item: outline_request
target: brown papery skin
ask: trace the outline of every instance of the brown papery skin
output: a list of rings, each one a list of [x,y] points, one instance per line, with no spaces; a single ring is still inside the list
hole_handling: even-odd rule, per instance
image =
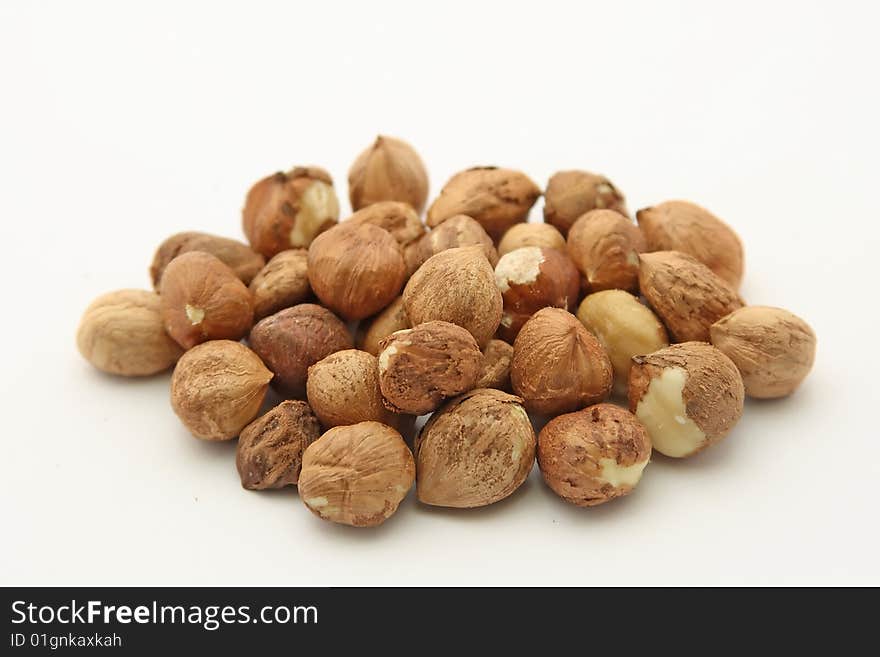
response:
[[[307,271],[307,251],[303,249],[292,249],[281,252],[272,258],[251,281],[249,288],[253,296],[255,318],[258,320],[284,309],[306,301],[311,294]]]
[[[510,391],[510,366],[513,354],[513,346],[502,340],[492,339],[483,351],[483,366],[474,388],[491,388],[506,391]]]
[[[545,193],[544,220],[555,227],[565,236],[575,222],[586,213],[596,209],[609,209],[628,215],[623,194],[604,176],[577,170],[559,171],[549,179]]]
[[[572,504],[584,507],[595,506],[630,493],[634,487],[624,484],[615,486],[601,478],[602,470],[601,459],[612,459],[620,466],[627,467],[646,461],[651,455],[651,443],[646,429],[633,414],[612,404],[601,403],[573,413],[563,414],[549,421],[541,431],[538,438],[537,459],[545,482],[559,497]]]
[[[379,342],[396,331],[411,328],[404,305],[402,296],[399,296],[390,304],[378,314],[361,322],[358,327],[356,338],[356,347],[377,357],[379,351]]]
[[[395,201],[408,203],[419,214],[424,207],[428,193],[428,178],[427,171],[419,155],[411,145],[400,139],[379,135],[374,143],[360,154],[350,168],[348,175],[350,201],[353,209],[357,210],[381,201]]]
[[[604,400],[610,394],[612,383],[612,368],[609,358],[596,338],[569,312],[555,308],[546,308],[537,312],[523,327],[514,344],[514,353],[511,365],[511,381],[514,392],[524,399],[525,406],[529,411],[550,416],[573,411]]]
[[[231,269],[214,256],[204,252],[192,251],[177,257],[168,264],[162,276],[160,290],[162,318],[168,333],[186,350],[205,341],[224,339],[238,340],[246,335],[253,323],[253,300],[250,291]]]
[[[453,399],[432,415],[416,439],[417,489],[419,500],[430,505],[460,508],[474,508],[494,503],[511,495],[526,479],[534,464],[536,439],[532,426],[519,398],[497,390],[476,389]]]
[[[673,251],[662,251],[642,254],[640,258],[639,285],[642,295],[664,323],[674,341],[679,342],[695,341],[709,342],[709,326],[745,304],[732,287],[704,265],[691,256]]]
[[[404,253],[408,271],[410,276],[426,261],[433,255],[452,248],[471,246],[478,246],[482,248],[490,264],[494,267],[498,260],[498,254],[491,238],[477,221],[465,215],[457,215],[446,220],[416,242],[407,247]]]
[[[531,208],[541,193],[540,189],[526,174],[514,170],[495,167],[476,167],[455,174],[446,184],[428,210],[426,223],[433,228],[453,216],[464,214],[476,220],[494,240],[498,240],[514,224],[525,221]]]
[[[509,252],[522,247],[531,246],[544,247],[565,250],[566,246],[565,237],[552,225],[545,223],[520,223],[513,226],[505,232],[498,245],[498,255],[502,256]]]
[[[639,254],[646,249],[645,242],[638,227],[627,217],[613,210],[593,210],[580,217],[569,230],[567,242],[567,252],[584,278],[588,291],[593,292],[611,289],[638,290]]]
[[[734,288],[738,290],[743,276],[744,262],[742,242],[732,228],[704,208],[686,201],[668,201],[655,206],[642,209],[635,213],[649,251],[678,251],[692,256],[704,264]]]
[[[417,212],[408,203],[395,201],[381,201],[366,206],[352,214],[346,221],[354,224],[369,223],[389,232],[403,249],[426,234],[426,229]]]
[[[297,484],[301,466],[302,454],[305,448],[320,436],[321,429],[317,419],[307,404],[301,401],[286,400],[249,424],[242,431],[237,444],[236,465],[243,488],[252,490],[275,489]]]
[[[200,251],[212,254],[227,265],[246,286],[265,265],[265,259],[246,244],[240,241],[200,232],[184,232],[175,234],[163,241],[157,250],[150,268],[150,273],[154,288],[158,290],[162,274],[169,263],[179,255],[192,251]]]

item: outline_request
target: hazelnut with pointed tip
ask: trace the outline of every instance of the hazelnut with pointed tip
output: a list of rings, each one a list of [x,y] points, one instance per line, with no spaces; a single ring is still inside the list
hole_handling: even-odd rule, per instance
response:
[[[350,168],[348,175],[350,201],[353,209],[358,210],[371,204],[383,201],[397,201],[407,203],[419,213],[424,207],[428,192],[428,176],[424,164],[415,149],[405,141],[396,138],[379,135],[373,144],[360,154]]]

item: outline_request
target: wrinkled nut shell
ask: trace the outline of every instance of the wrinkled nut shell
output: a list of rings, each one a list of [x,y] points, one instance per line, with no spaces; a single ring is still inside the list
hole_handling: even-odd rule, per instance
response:
[[[288,400],[283,402],[252,422],[242,430],[237,446],[236,464],[243,488],[251,490],[274,489],[297,484],[301,468],[303,450],[320,436],[320,424],[305,402]]]
[[[639,481],[651,455],[651,443],[646,429],[632,413],[611,404],[603,403],[554,418],[542,430],[538,438],[537,460],[545,482],[562,499],[578,506],[595,506],[630,493]]]
[[[502,340],[492,339],[483,351],[483,366],[474,387],[479,388],[490,388],[508,391],[510,387],[510,366],[513,354],[513,346]]]
[[[227,340],[216,340],[199,345],[186,352],[177,363],[172,377],[171,388],[172,407],[185,426],[197,437],[208,440],[228,440],[234,438],[257,416],[267,391],[272,374],[255,353],[240,343]]]
[[[168,264],[162,276],[160,290],[162,317],[167,331],[185,350],[205,341],[224,339],[238,340],[246,335],[253,323],[253,301],[250,291],[231,269],[214,256],[203,252],[193,251],[178,256]]]
[[[495,266],[498,260],[498,254],[491,238],[477,221],[465,215],[457,215],[446,220],[415,243],[406,248],[404,253],[409,275],[413,273],[426,261],[432,256],[445,250],[453,248],[469,246],[478,246],[482,248],[491,265]]]
[[[623,194],[605,177],[584,171],[570,170],[556,173],[549,179],[545,194],[544,221],[556,227],[565,237],[573,224],[586,213],[598,209],[614,210],[624,215],[628,215]]]
[[[532,426],[519,398],[497,390],[482,389],[469,392],[450,401],[429,419],[416,440],[417,490],[420,502],[432,505],[461,508],[474,508],[494,503],[511,495],[526,479],[534,464],[536,439]]]
[[[311,293],[307,270],[307,251],[303,249],[293,249],[280,252],[269,261],[252,280],[249,287],[253,296],[255,318],[260,319],[286,308],[304,302]]]
[[[413,485],[415,474],[415,466],[412,454],[399,433],[391,428],[376,422],[363,422],[358,424],[332,428],[305,449],[298,485],[300,498],[311,511],[323,519],[358,527],[379,525],[394,513]]]
[[[415,149],[405,141],[387,136],[379,136],[372,145],[360,154],[350,168],[348,176],[350,201],[353,209],[357,210],[381,201],[395,201],[407,203],[419,213],[424,207],[428,193],[428,176],[425,166]]]
[[[149,376],[170,368],[184,351],[166,332],[160,310],[160,300],[157,294],[151,291],[126,289],[104,294],[93,301],[83,314],[77,332],[77,346],[83,357],[96,368],[107,373],[125,376]]]
[[[476,220],[494,240],[499,239],[514,224],[525,221],[531,208],[541,193],[540,188],[527,176],[519,171],[494,167],[476,167],[455,174],[445,185],[427,212],[427,223],[432,229],[451,217],[461,214],[469,216]]]
[[[414,328],[396,332],[380,342],[380,353],[378,359],[379,383],[382,395],[388,408],[396,412],[420,415],[433,411],[447,398],[467,391],[473,388],[483,364],[483,356],[473,336],[464,329],[448,322],[434,321],[418,325]]]
[[[743,301],[726,282],[693,257],[673,251],[643,253],[640,257],[639,283],[642,294],[666,326],[674,341],[678,342],[695,341],[707,342],[709,338],[709,326],[744,305]]]
[[[712,344],[730,358],[742,374],[746,394],[755,398],[777,398],[789,395],[798,387],[811,370],[815,357],[816,337],[810,326],[802,319],[784,309],[760,306],[748,306],[735,311],[712,325],[710,331]]]
[[[638,227],[628,218],[613,210],[594,210],[578,218],[568,233],[567,252],[583,276],[588,290],[593,292],[610,289],[621,289],[634,292],[638,289],[639,253],[645,250],[645,242]]]
[[[364,207],[356,212],[346,221],[355,224],[368,223],[388,231],[402,248],[420,239],[426,232],[425,227],[416,211],[408,203],[392,201],[380,201]]]
[[[566,239],[554,226],[544,223],[520,223],[513,226],[505,232],[498,245],[498,255],[502,256],[516,249],[529,246],[566,250]]]
[[[514,353],[511,365],[511,381],[514,392],[524,399],[525,406],[529,411],[546,415],[556,415],[573,411],[603,400],[609,395],[612,384],[612,367],[607,355],[595,337],[587,331],[573,315],[562,309],[546,308],[537,312],[523,327],[514,344]]]
[[[399,296],[387,307],[372,318],[362,321],[359,325],[356,338],[356,347],[377,357],[379,353],[379,342],[393,333],[411,327],[404,305],[402,296]]]
[[[151,279],[155,289],[159,289],[162,275],[168,264],[179,255],[193,251],[200,251],[212,254],[230,268],[245,285],[249,284],[265,264],[265,259],[242,242],[201,232],[182,232],[167,238],[158,248],[150,268]]]

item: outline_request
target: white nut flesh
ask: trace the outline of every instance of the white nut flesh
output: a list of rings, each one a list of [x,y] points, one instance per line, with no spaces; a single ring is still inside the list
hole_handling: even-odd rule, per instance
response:
[[[681,458],[697,452],[707,441],[705,434],[687,415],[682,393],[687,379],[687,373],[685,369],[677,367],[671,367],[664,370],[661,375],[651,380],[648,389],[637,406],[636,415],[648,430],[654,449],[667,456]]]
[[[300,209],[296,216],[290,235],[290,243],[292,247],[308,247],[321,229],[329,220],[337,220],[339,215],[339,205],[333,187],[321,181],[315,181],[304,192],[300,202]]]

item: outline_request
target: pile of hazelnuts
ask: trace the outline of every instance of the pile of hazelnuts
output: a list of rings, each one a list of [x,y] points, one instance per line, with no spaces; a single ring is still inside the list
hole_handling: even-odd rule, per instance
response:
[[[421,218],[428,196],[428,176],[421,158],[407,142],[382,135],[353,162],[347,179],[353,215],[339,222],[340,207],[330,175],[318,167],[299,167],[261,179],[248,191],[243,210],[244,242],[192,231],[171,236],[159,246],[150,270],[154,290],[121,290],[101,296],[85,311],[76,337],[81,354],[98,369],[121,376],[150,376],[172,367],[171,407],[194,437],[214,441],[237,439],[237,469],[245,489],[297,487],[303,503],[320,518],[355,526],[376,526],[392,515],[416,482],[418,500],[427,505],[472,509],[507,498],[526,480],[536,459],[546,484],[565,501],[581,506],[596,506],[632,492],[654,451],[672,458],[690,457],[725,437],[741,417],[745,397],[774,398],[790,395],[812,369],[816,337],[805,321],[782,308],[746,305],[737,292],[743,273],[743,249],[736,232],[710,212],[688,201],[669,201],[628,214],[623,195],[607,178],[580,170],[553,174],[544,191],[543,223],[525,223],[542,190],[523,172],[497,167],[475,167],[453,175]],[[275,390],[275,405],[266,409],[269,386]],[[429,416],[417,433],[418,416]]]

